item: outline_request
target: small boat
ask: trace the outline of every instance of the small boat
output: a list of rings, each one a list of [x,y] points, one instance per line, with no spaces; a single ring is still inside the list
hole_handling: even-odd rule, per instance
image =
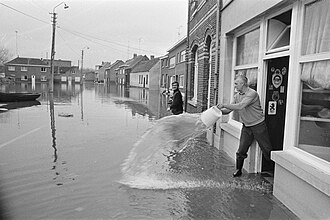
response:
[[[8,93],[0,92],[0,102],[11,102],[28,101],[33,101],[40,97],[41,94],[39,93],[34,93],[22,92]]]

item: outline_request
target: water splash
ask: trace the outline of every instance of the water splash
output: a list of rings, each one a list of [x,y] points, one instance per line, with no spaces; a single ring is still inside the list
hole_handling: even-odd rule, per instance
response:
[[[130,183],[141,181],[144,179],[149,181],[158,181],[163,182],[168,173],[170,161],[175,155],[183,151],[188,145],[189,141],[193,141],[194,138],[204,133],[207,129],[200,119],[200,114],[193,114],[183,113],[185,114],[168,116],[156,121],[154,125],[149,129],[133,147],[128,157],[122,165],[122,171],[124,175],[124,180],[121,182]]]
[[[185,114],[165,117],[157,121],[141,138],[133,147],[128,157],[122,165],[123,179],[119,182],[132,188],[143,189],[159,189],[163,190],[172,189],[207,188],[230,189],[238,189],[260,191],[268,193],[271,189],[271,185],[264,182],[255,181],[248,178],[232,179],[231,174],[234,165],[229,163],[214,147],[210,146],[204,136],[207,129],[200,119],[200,114]]]

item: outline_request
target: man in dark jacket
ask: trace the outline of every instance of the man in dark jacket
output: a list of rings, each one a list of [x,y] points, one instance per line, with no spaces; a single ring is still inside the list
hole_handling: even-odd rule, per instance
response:
[[[170,106],[170,108],[171,112],[175,115],[182,114],[183,112],[183,104],[182,95],[180,91],[179,90],[179,84],[178,82],[174,82],[172,83],[173,95],[173,100]]]

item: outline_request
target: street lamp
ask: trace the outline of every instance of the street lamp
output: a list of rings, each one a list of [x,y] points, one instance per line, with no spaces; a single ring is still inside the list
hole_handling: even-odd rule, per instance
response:
[[[51,75],[50,88],[50,92],[53,92],[54,86],[54,67],[53,63],[55,54],[55,38],[56,20],[56,16],[55,9],[59,6],[63,4],[64,4],[64,9],[66,9],[70,6],[68,6],[63,2],[61,2],[53,8],[53,12],[49,14],[52,14],[52,25],[53,29],[52,36],[51,56],[50,67],[51,65]]]
[[[88,49],[90,48],[87,46],[85,46],[82,50],[81,65],[81,75],[80,84],[84,83],[83,82],[83,62],[84,50],[85,48]]]

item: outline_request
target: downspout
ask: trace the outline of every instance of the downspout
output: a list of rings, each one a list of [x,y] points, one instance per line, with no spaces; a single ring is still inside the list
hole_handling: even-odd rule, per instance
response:
[[[220,6],[221,0],[217,0],[217,14],[216,31],[216,52],[215,63],[216,67],[215,78],[216,82],[215,85],[214,83],[215,87],[214,89],[216,93],[215,96],[214,102],[215,106],[218,102],[219,96],[219,68],[220,70],[219,63],[219,42],[220,24]]]
[[[217,0],[217,13],[216,20],[217,18],[216,25],[216,49],[215,66],[216,68],[214,76],[215,79],[214,88],[215,95],[214,100],[214,105],[217,105],[219,97],[219,44],[220,20],[220,6],[221,0]],[[215,144],[215,135],[218,123],[217,122],[214,129],[212,132],[211,142],[211,146],[214,146]]]
[[[189,26],[190,20],[190,0],[188,0],[188,10],[187,27],[187,38],[186,43],[187,41],[186,54],[186,69],[185,86],[185,94],[184,107],[184,111],[187,112],[188,98],[188,85],[189,67],[189,48],[189,42],[190,36],[189,38],[190,28],[190,24]]]

